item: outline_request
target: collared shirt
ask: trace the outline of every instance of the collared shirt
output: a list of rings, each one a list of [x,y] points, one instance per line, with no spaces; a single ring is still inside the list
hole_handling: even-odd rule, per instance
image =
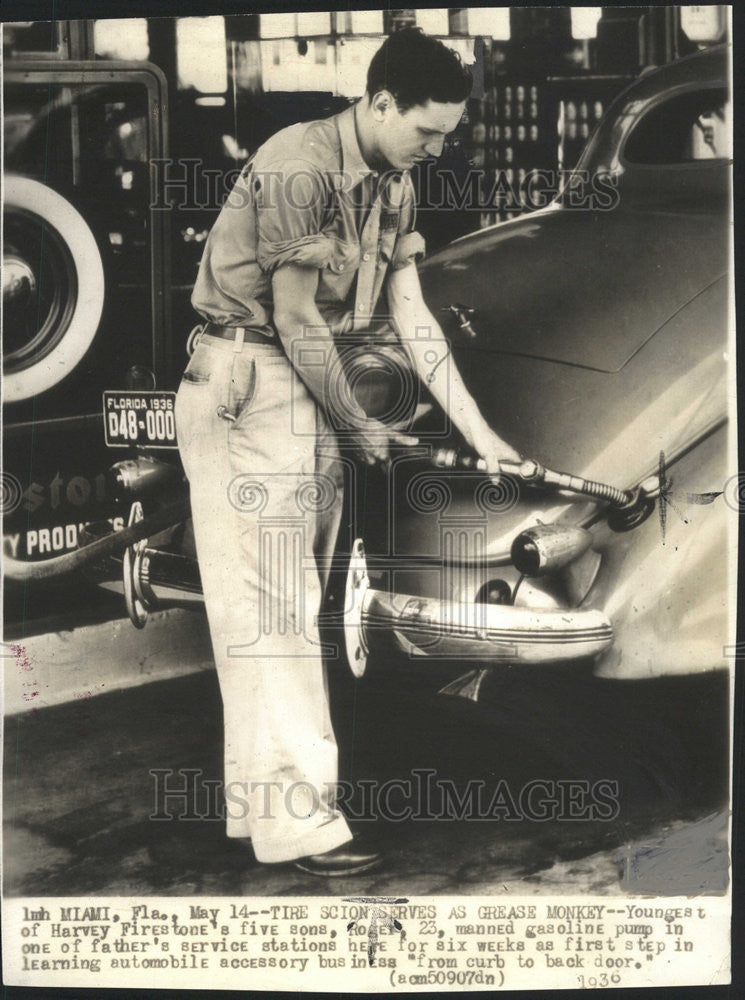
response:
[[[241,172],[208,237],[191,300],[195,309],[206,319],[222,325],[251,327],[270,337],[274,336],[272,285],[272,273],[286,263],[315,267],[320,271],[316,300],[319,311],[334,333],[362,326],[373,316],[388,271],[403,267],[424,256],[424,240],[415,230],[414,190],[408,171],[379,174],[365,163],[358,144],[353,106],[327,119],[297,124],[281,130],[260,147]]]

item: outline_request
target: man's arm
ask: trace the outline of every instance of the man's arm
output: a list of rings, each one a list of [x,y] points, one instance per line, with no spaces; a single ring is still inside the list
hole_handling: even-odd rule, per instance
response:
[[[315,297],[320,273],[316,268],[290,264],[278,268],[272,275],[272,284],[274,304],[274,323],[283,346],[294,367],[316,400],[332,416],[334,424],[343,426],[351,436],[352,442],[368,464],[388,461],[390,441],[406,445],[416,444],[418,440],[368,417],[356,401],[343,370],[332,334],[316,305]],[[323,365],[303,363],[303,353],[295,345],[301,344],[308,326],[313,329],[313,348],[323,350],[325,361]],[[333,379],[328,378],[329,371],[334,373]]]
[[[488,473],[499,474],[499,460],[519,461],[521,456],[489,427],[464,383],[450,354],[450,348],[437,321],[425,304],[415,263],[389,273],[387,280],[387,296],[392,315],[403,337],[403,345],[410,355],[418,375],[473,449],[486,461]],[[429,332],[428,337],[415,337],[417,328],[426,328]]]

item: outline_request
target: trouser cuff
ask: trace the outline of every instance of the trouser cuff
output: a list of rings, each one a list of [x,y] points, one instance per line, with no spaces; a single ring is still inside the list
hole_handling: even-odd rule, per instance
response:
[[[252,838],[252,845],[257,861],[264,863],[276,863],[298,859],[313,854],[321,854],[336,848],[352,840],[352,834],[344,818],[339,814],[327,823],[299,834],[267,839]]]

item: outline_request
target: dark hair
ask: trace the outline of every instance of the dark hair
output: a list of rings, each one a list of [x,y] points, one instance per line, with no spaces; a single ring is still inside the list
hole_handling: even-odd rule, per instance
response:
[[[419,28],[410,27],[396,31],[389,36],[375,54],[369,66],[367,77],[367,94],[369,99],[382,90],[388,90],[393,95],[400,111],[405,111],[414,106],[425,104],[430,100],[439,103],[460,103],[470,96],[473,83],[471,72],[457,53],[435,38],[424,34]]]

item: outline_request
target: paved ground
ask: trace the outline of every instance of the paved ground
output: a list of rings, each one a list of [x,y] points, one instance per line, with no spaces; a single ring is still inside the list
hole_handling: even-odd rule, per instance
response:
[[[483,705],[421,691],[417,676],[396,676],[374,668],[356,688],[344,675],[335,679],[333,704],[336,730],[342,749],[342,774],[354,780],[408,779],[416,789],[415,773],[427,770],[462,794],[469,780],[481,780],[490,797],[498,785],[516,802],[528,781],[618,780],[618,814],[610,821],[504,819],[388,820],[358,823],[385,846],[389,860],[382,871],[350,879],[319,880],[286,866],[259,866],[248,845],[225,839],[220,819],[152,821],[155,781],[150,769],[200,769],[203,779],[220,779],[222,753],[219,692],[213,672],[158,683],[5,719],[5,890],[8,895],[211,895],[476,894],[644,891],[649,858],[656,859],[656,891],[681,891],[660,859],[681,850],[700,874],[698,891],[722,889],[727,868],[723,832],[727,776],[727,683],[723,675],[668,679],[629,686],[559,675],[494,674],[485,684]],[[444,799],[433,793],[429,807],[442,810]],[[395,809],[405,805],[403,793],[390,797]]]

